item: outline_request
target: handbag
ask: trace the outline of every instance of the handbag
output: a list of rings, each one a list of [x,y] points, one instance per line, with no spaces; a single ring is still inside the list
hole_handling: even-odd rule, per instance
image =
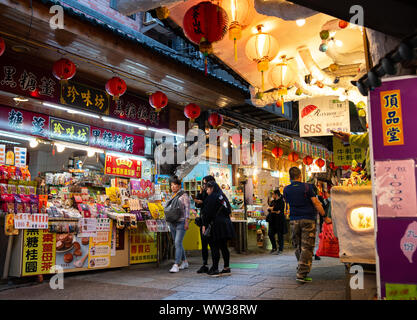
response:
[[[338,238],[334,235],[333,228],[333,224],[330,224],[324,223],[322,228],[322,232],[319,235],[319,247],[317,252],[316,253],[317,256],[325,256],[330,257],[339,258],[339,243]]]
[[[207,237],[211,237],[212,236],[212,232],[213,222],[211,222],[207,227],[205,230],[205,233],[204,231],[203,236]],[[216,213],[215,217],[214,217],[213,221],[215,220],[219,212],[222,210],[223,206],[222,204]]]
[[[179,198],[186,192],[182,191],[181,191],[174,196],[171,200],[169,200],[165,207],[165,217],[166,221],[172,223],[176,223],[183,216],[182,207]]]

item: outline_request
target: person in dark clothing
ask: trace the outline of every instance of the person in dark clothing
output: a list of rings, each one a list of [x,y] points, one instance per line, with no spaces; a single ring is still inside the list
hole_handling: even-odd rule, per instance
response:
[[[204,205],[204,202],[208,195],[206,190],[207,188],[207,183],[211,181],[215,182],[215,178],[211,175],[204,177],[202,180],[202,185],[200,191],[197,195],[197,196],[194,200],[196,207],[200,209],[200,218],[203,219],[202,213],[202,209]],[[209,245],[207,237],[204,237],[202,232],[202,228],[203,226],[201,224],[200,230],[200,234],[202,247],[202,251],[203,265],[197,272],[198,273],[207,273],[209,270],[208,266],[207,268],[208,262],[208,245]]]
[[[227,245],[227,241],[235,237],[233,225],[230,218],[231,210],[230,204],[227,198],[221,190],[217,183],[212,181],[207,183],[207,197],[202,208],[203,224],[203,235],[210,225],[210,234],[208,237],[209,244],[212,252],[213,264],[208,273],[209,275],[217,277],[217,276],[230,275],[231,271],[229,266],[230,260],[230,254]],[[221,250],[224,262],[224,268],[220,273],[218,269]]]
[[[273,198],[268,209],[269,213],[267,217],[267,221],[269,224],[268,233],[272,246],[271,254],[279,254],[283,252],[284,244],[284,234],[287,233],[287,229],[285,217],[284,213],[284,209],[285,205],[283,197],[278,189],[273,192]],[[278,236],[278,249],[275,238],[275,234],[279,235]]]

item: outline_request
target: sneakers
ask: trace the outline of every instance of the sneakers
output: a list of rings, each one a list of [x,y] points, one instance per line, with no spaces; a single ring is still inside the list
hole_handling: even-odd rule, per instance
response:
[[[270,252],[270,254],[274,254],[277,250],[278,249],[272,249]]]
[[[183,261],[179,267],[180,270],[186,269],[190,266],[189,265],[187,261]]]
[[[206,265],[204,265],[196,272],[200,274],[201,273],[208,273],[209,269]]]
[[[171,273],[175,273],[179,272],[179,268],[177,264],[174,264],[170,270],[168,271]]]
[[[213,269],[211,268],[208,272],[207,274],[210,276],[215,277],[219,277],[220,275],[219,271],[217,270],[219,269]]]
[[[316,260],[321,260],[320,256],[315,255],[314,258]]]
[[[296,281],[304,283],[308,282],[312,282],[312,278],[310,277],[298,278],[297,276]]]
[[[220,272],[220,276],[230,276],[231,274],[231,270],[229,267],[228,269],[224,269]]]

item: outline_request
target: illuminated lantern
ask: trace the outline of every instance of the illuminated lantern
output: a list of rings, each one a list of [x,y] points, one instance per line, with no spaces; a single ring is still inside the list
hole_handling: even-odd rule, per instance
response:
[[[223,123],[223,117],[219,114],[215,112],[213,113],[211,113],[208,119],[208,123],[214,128],[216,129],[220,127]]]
[[[65,82],[73,78],[76,73],[76,67],[74,63],[68,59],[62,58],[54,63],[52,72],[55,77],[62,82]]]
[[[322,52],[326,52],[328,48],[327,44],[323,43],[321,45],[320,43],[319,50]]]
[[[321,168],[325,165],[325,161],[322,159],[320,158],[316,160],[316,165],[320,168]]]
[[[190,122],[194,122],[194,120],[200,116],[201,111],[199,106],[193,103],[191,103],[184,107],[184,113],[187,118],[190,119]]]
[[[278,103],[276,107],[281,106],[283,115],[284,113],[284,104],[283,97],[287,94],[287,90],[295,84],[296,77],[296,73],[294,69],[289,65],[287,61],[286,56],[282,56],[282,62],[273,67],[269,73],[269,80],[273,87],[278,89],[278,93],[281,98],[280,106]]]
[[[107,81],[105,88],[108,94],[112,96],[114,100],[118,100],[120,96],[124,94],[127,90],[127,86],[124,80],[118,77],[114,77]]]
[[[168,18],[170,13],[169,9],[167,7],[161,6],[163,7],[159,7],[155,9],[157,17],[159,20],[163,20]]]
[[[257,27],[258,33],[250,37],[246,45],[246,54],[249,59],[256,62],[257,64],[258,71],[261,72],[262,92],[264,91],[264,74],[269,68],[269,62],[275,58],[278,53],[279,49],[277,40],[271,35],[266,33],[262,32],[263,25],[258,25]]]
[[[271,152],[274,157],[277,158],[281,157],[283,154],[283,149],[279,147],[274,147],[276,148],[273,148]]]
[[[2,56],[4,52],[6,47],[4,39],[0,37],[0,56]]]
[[[311,165],[313,162],[313,160],[311,156],[306,156],[305,158],[304,156],[303,163],[306,165]]]
[[[327,40],[329,38],[329,34],[330,35],[328,30],[322,30],[320,33],[320,38],[323,40]]]
[[[149,98],[149,104],[154,108],[156,112],[160,112],[167,104],[168,103],[168,99],[166,95],[163,92],[159,91],[154,92]]]
[[[232,143],[236,146],[238,146],[242,144],[242,136],[239,134],[233,134],[231,137],[231,139]]]
[[[349,24],[349,23],[343,20],[340,20],[338,24],[339,28],[343,29],[347,27]]]
[[[346,170],[348,170],[352,167],[349,165],[345,165],[341,167],[343,168],[341,169]]]
[[[232,21],[229,28],[229,39],[234,41],[234,56],[236,62],[237,60],[237,40],[240,40],[242,36],[242,30],[252,22],[254,11],[254,4],[253,0],[223,0],[221,3],[222,9],[223,7]]]
[[[288,156],[288,160],[292,162],[296,162],[299,158],[298,154],[295,152],[291,152]]]
[[[329,167],[331,168],[329,169],[336,170],[338,169],[338,166],[335,166],[334,162],[330,162]]]
[[[207,75],[207,56],[213,53],[212,43],[219,41],[223,38],[227,31],[228,23],[228,17],[225,10],[209,1],[204,1],[190,8],[185,14],[183,20],[183,27],[185,35],[190,41],[198,45],[200,50],[205,57],[205,72]]]

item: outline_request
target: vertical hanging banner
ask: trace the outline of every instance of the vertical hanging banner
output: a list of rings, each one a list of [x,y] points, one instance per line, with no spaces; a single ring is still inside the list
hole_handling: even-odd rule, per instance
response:
[[[371,134],[374,168],[371,179],[375,181],[376,225],[377,252],[379,267],[378,276],[380,280],[378,290],[381,298],[394,299],[417,299],[416,293],[414,289],[417,284],[417,210],[416,198],[417,188],[415,179],[416,175],[415,159],[417,158],[417,127],[414,122],[417,117],[417,109],[414,104],[417,99],[417,77],[412,76],[383,79],[381,86],[370,92],[370,104],[372,129]]]
[[[15,166],[18,167],[25,167],[26,165],[27,149],[25,148],[18,147],[14,147],[15,161]]]
[[[0,145],[0,164],[5,164],[6,160],[6,150],[5,145]]]
[[[24,230],[23,259],[22,274],[23,276],[44,274],[49,274],[51,269],[55,265],[56,235],[46,230],[33,229],[35,230]]]
[[[340,102],[336,96],[332,97],[321,97],[299,100],[299,119],[300,137],[323,136],[330,136],[332,135],[331,131],[339,131],[350,132],[350,128],[349,105],[348,101]]]

